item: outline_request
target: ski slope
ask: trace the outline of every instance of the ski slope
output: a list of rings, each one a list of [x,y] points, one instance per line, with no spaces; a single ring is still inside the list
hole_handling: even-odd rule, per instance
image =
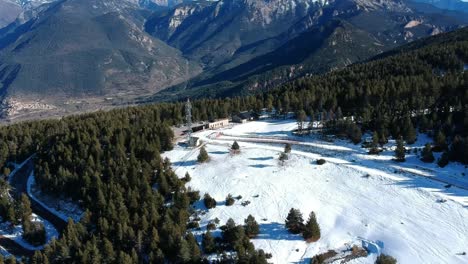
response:
[[[468,263],[468,256],[459,254],[468,251],[468,190],[453,186],[446,189],[444,183],[423,177],[418,172],[428,177],[438,177],[437,165],[420,163],[416,156],[409,156],[406,163],[398,164],[391,161],[392,143],[387,146],[389,150],[378,156],[367,155],[364,149],[340,140],[331,143],[321,141],[313,137],[300,137],[305,145],[294,145],[290,159],[282,166],[278,161],[278,155],[284,149],[282,144],[240,142],[241,154],[231,156],[229,149],[233,139],[247,136],[288,138],[295,139],[290,132],[297,127],[293,120],[278,122],[252,122],[217,131],[204,131],[196,134],[204,140],[211,159],[207,164],[196,164],[197,151],[180,146],[165,154],[172,162],[177,174],[182,178],[187,171],[193,178],[187,185],[200,191],[201,195],[208,193],[218,201],[218,206],[201,216],[200,225],[204,233],[208,221],[218,218],[222,225],[231,217],[239,224],[251,213],[260,225],[260,235],[252,240],[256,247],[273,254],[271,261],[275,263],[309,263],[311,257],[331,249],[338,249],[356,244],[366,246],[370,252],[368,257],[354,260],[350,263],[373,263],[380,252],[394,256],[401,263]],[[307,244],[300,236],[289,234],[283,226],[286,216],[291,207],[300,209],[306,219],[311,210],[315,212],[322,231],[322,237],[318,242]],[[464,166],[450,163],[441,173],[456,180],[461,187],[466,183]],[[242,199],[228,207],[223,204],[228,193],[234,196],[242,195]],[[415,147],[423,146],[429,139],[421,135]],[[328,162],[320,166],[314,162],[319,158],[324,158]],[[240,204],[246,201],[251,201],[246,207]],[[437,202],[443,198],[447,202]]]

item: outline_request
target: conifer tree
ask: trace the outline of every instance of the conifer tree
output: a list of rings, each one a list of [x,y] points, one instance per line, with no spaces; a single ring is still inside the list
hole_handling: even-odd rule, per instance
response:
[[[197,160],[199,163],[203,163],[209,161],[209,156],[204,146],[203,145],[200,149],[199,156],[198,154]]]
[[[294,234],[298,234],[302,232],[304,227],[302,213],[297,209],[291,208],[287,216],[285,224],[287,229],[292,233]]]
[[[232,195],[230,194],[228,194],[227,198],[226,196],[225,204],[226,206],[230,206],[234,204],[235,201]]]
[[[405,160],[405,153],[406,151],[403,140],[401,138],[396,141],[397,145],[395,151],[395,160],[399,162],[404,162]]]
[[[358,144],[362,139],[362,133],[361,128],[357,125],[353,123],[348,127],[347,132],[348,137],[354,144]]]
[[[237,141],[234,141],[234,142],[231,147],[231,149],[232,153],[236,154],[240,152],[240,147]]]
[[[190,253],[190,249],[186,240],[182,238],[183,239],[179,239],[177,246],[178,249],[176,259],[177,259],[177,263],[187,263],[190,261],[191,255]]]
[[[222,232],[222,236],[225,242],[229,243],[232,247],[233,246],[238,242],[242,240],[245,235],[244,228],[241,226],[237,226],[233,219],[229,218],[225,225],[221,227]]]
[[[385,132],[382,131],[380,134],[379,143],[382,148],[386,143],[387,145],[388,141],[385,135]]]
[[[216,200],[213,198],[207,193],[204,195],[203,202],[204,200],[204,205],[209,209],[216,207]]]
[[[201,254],[199,245],[196,240],[195,236],[191,233],[189,233],[186,238],[190,252],[191,260],[191,262],[195,262],[195,263],[199,261],[201,257]]]
[[[250,238],[253,238],[257,236],[260,230],[259,231],[259,226],[255,219],[252,215],[249,215],[244,221],[245,234]]]
[[[437,163],[439,167],[443,168],[444,167],[447,165],[448,165],[449,161],[449,155],[447,151],[444,151],[439,159]]]
[[[427,143],[426,143],[424,148],[423,149],[421,154],[422,154],[421,160],[424,162],[431,163],[435,160],[434,156],[433,156],[431,144]]]
[[[289,143],[287,143],[285,144],[284,153],[289,154],[290,153],[292,148],[291,149],[291,144]]]
[[[379,137],[377,132],[375,130],[373,133],[372,140],[369,152],[369,154],[379,154],[378,143],[379,145]]]
[[[437,150],[435,151],[442,151],[446,149],[447,148],[446,137],[443,132],[439,130],[436,135],[435,138],[434,143],[436,147]]]
[[[186,172],[186,173],[183,179],[185,182],[190,182],[191,181],[191,177],[189,173],[190,172]]]
[[[216,249],[216,245],[215,240],[211,234],[212,233],[208,230],[204,235],[203,233],[202,243],[203,249],[205,253],[209,254],[214,253]]]
[[[311,242],[317,241],[320,237],[321,236],[319,224],[318,223],[314,212],[311,212],[307,221],[304,227],[303,236],[306,241]]]
[[[299,133],[303,133],[302,132],[305,127],[305,125],[304,125],[307,119],[307,116],[304,110],[300,110],[296,115],[297,115],[297,119],[298,131]]]
[[[414,127],[410,117],[408,115],[405,119],[404,125],[403,126],[404,140],[405,140],[407,144],[412,144],[416,141],[417,137],[415,128]]]
[[[32,213],[31,204],[29,199],[26,194],[22,193],[21,195],[20,202],[20,208],[21,220],[23,223],[27,221],[31,221],[31,217]]]
[[[397,262],[397,260],[391,256],[383,254],[382,254],[377,257],[375,264],[396,264]]]
[[[281,152],[283,153],[280,153],[279,160],[282,166],[283,164],[284,166],[284,162],[287,160],[288,160],[289,157],[288,156],[285,152]]]

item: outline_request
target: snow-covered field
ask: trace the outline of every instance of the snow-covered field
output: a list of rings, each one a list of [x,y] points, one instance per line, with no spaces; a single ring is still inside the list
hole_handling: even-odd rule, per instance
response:
[[[370,156],[360,147],[340,140],[330,143],[311,137],[294,138],[290,131],[296,128],[295,122],[290,120],[278,122],[270,121],[252,122],[217,131],[204,131],[196,134],[204,141],[211,160],[205,164],[196,164],[198,150],[178,146],[164,155],[170,158],[177,174],[182,178],[187,171],[192,177],[189,186],[200,191],[201,195],[208,193],[218,201],[218,206],[200,217],[203,232],[211,219],[219,218],[222,225],[231,217],[239,224],[251,213],[260,225],[260,234],[253,242],[255,246],[273,254],[272,263],[308,263],[313,256],[331,249],[341,248],[354,244],[366,244],[371,253],[367,258],[356,259],[351,263],[373,263],[379,251],[394,256],[401,263],[468,263],[468,256],[459,254],[468,251],[468,190],[454,186],[468,187],[466,176],[467,169],[461,165],[452,163],[442,170],[433,164],[421,163],[416,156],[407,155],[407,163],[394,163],[391,159],[393,154],[391,142],[386,146],[390,149],[377,156]],[[299,208],[306,219],[311,210],[316,213],[323,236],[318,242],[308,244],[299,236],[289,234],[284,227],[285,218],[290,208]],[[290,139],[300,139],[300,143],[294,146],[289,160],[282,167],[278,161],[278,155],[283,149],[284,144],[241,142],[248,135],[255,137]],[[242,195],[242,199],[228,207],[223,204],[228,193],[234,196]],[[241,147],[241,154],[230,155],[229,148],[236,137]],[[420,147],[431,140],[421,135],[414,147]],[[449,188],[445,188],[445,183],[426,178],[421,175],[455,183]],[[320,166],[314,162],[319,158],[323,158],[328,162]],[[240,204],[246,201],[251,201],[246,207]],[[439,202],[442,198],[447,202]]]

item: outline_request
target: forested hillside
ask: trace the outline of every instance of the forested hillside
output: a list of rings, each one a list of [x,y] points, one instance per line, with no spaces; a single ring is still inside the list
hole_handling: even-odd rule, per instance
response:
[[[190,205],[201,198],[195,190],[187,190],[184,185],[186,180],[178,179],[171,169],[170,161],[161,159],[160,153],[172,148],[173,134],[170,126],[183,123],[183,103],[142,106],[68,117],[62,119],[28,122],[0,127],[0,165],[4,168],[8,161],[21,161],[35,153],[36,177],[39,185],[47,193],[69,197],[87,210],[80,223],[71,223],[60,239],[48,245],[44,251],[35,253],[32,263],[160,263],[164,260],[175,263],[194,263],[203,261],[202,249],[187,228],[191,212]],[[347,117],[353,116],[356,122],[345,121],[345,129],[375,132],[382,138],[404,138],[409,145],[415,138],[415,128],[434,136],[435,146],[446,153],[448,159],[468,164],[468,73],[466,65],[468,61],[468,49],[467,28],[441,38],[448,41],[429,40],[416,48],[409,48],[390,56],[324,75],[304,78],[267,92],[253,96],[193,101],[193,117],[196,121],[225,117],[244,110],[259,112],[263,108],[276,109],[279,114],[305,111],[312,119],[334,120],[336,116]],[[265,253],[254,250],[245,234],[230,244],[221,242],[220,252],[235,250],[238,254],[235,261],[241,263],[266,263]]]

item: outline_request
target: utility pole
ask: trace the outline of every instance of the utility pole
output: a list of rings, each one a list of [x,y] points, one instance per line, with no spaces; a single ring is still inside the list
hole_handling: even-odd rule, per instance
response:
[[[185,114],[187,130],[187,136],[188,134],[187,140],[190,145],[190,140],[192,132],[192,113],[191,115],[192,106],[189,99],[187,99],[187,101],[185,105]]]

